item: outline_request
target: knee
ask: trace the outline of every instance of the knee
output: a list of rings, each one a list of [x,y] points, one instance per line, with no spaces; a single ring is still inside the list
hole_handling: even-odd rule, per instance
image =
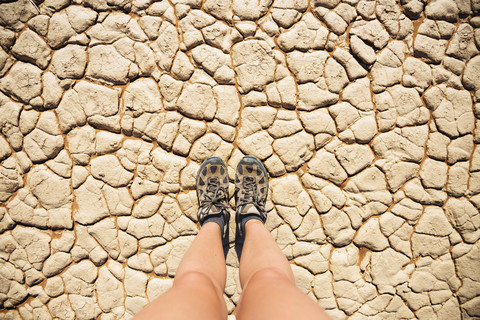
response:
[[[213,310],[208,310],[208,312],[214,312],[216,316],[210,317],[213,319],[226,319],[228,314],[227,308],[223,296],[223,288],[219,288],[211,278],[207,274],[196,271],[183,272],[183,273],[175,278],[173,288],[178,291],[175,292],[180,293],[179,297],[189,296],[191,298],[193,293],[194,298],[192,299],[200,301],[203,306],[211,306]]]
[[[207,294],[211,293],[221,297],[223,301],[223,294],[224,288],[219,286],[209,275],[202,272],[196,271],[187,271],[189,272],[184,272],[179,276],[175,277],[174,282],[174,286],[189,287],[193,287],[197,288],[201,290]]]
[[[252,274],[246,283],[245,288],[252,284],[262,285],[270,283],[287,282],[291,283],[292,279],[284,272],[275,268],[264,268],[259,270]]]
[[[174,284],[181,285],[193,286],[197,286],[205,288],[211,288],[216,289],[213,281],[209,276],[204,273],[196,271],[189,271],[175,278]]]

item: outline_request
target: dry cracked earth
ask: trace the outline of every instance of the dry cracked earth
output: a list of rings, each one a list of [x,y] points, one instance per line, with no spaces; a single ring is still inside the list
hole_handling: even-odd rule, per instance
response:
[[[480,315],[480,21],[480,0],[106,0],[38,0],[39,13],[28,0],[0,2],[0,307],[0,319],[128,319],[171,286],[179,261],[199,230],[194,180],[199,164],[213,154],[225,160],[233,179],[237,162],[247,153],[263,160],[270,175],[267,225],[291,263],[299,287],[337,319],[478,319]],[[228,278],[224,296],[232,315],[241,292],[238,277],[238,262],[233,249],[227,256]]]

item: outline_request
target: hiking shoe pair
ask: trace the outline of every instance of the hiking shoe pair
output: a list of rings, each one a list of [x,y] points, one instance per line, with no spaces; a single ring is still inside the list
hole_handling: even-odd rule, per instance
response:
[[[236,243],[243,244],[245,233],[245,223],[251,219],[256,219],[265,223],[266,219],[266,213],[265,206],[268,190],[268,175],[265,168],[259,159],[253,156],[244,156],[238,164],[235,179],[236,226]],[[222,238],[227,234],[230,215],[228,211],[228,177],[227,168],[224,162],[218,157],[211,157],[203,162],[197,174],[196,181],[196,189],[199,206],[198,213],[198,219],[201,225],[208,221],[212,221],[218,223],[222,230]]]

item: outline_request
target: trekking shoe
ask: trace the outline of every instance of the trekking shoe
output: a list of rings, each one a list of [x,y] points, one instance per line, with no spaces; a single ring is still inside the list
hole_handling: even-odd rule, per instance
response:
[[[215,222],[220,226],[222,233],[222,238],[226,235],[230,214],[228,211],[228,179],[227,168],[224,162],[218,157],[210,157],[203,162],[196,176],[196,189],[199,206],[197,215],[200,223],[203,227],[203,224],[210,221]]]
[[[265,223],[267,217],[265,207],[268,191],[268,173],[260,160],[253,156],[244,156],[237,166],[235,181],[236,220],[236,243],[242,245],[244,241],[245,233],[245,225],[248,220],[255,219]]]

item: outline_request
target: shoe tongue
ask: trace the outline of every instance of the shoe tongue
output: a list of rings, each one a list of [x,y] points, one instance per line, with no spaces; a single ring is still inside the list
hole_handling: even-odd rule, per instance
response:
[[[212,205],[209,212],[211,214],[217,214],[221,213],[222,207],[214,205]]]
[[[254,206],[256,205],[250,204],[246,204],[244,208],[243,209],[242,213],[245,214],[260,214],[259,210]]]

